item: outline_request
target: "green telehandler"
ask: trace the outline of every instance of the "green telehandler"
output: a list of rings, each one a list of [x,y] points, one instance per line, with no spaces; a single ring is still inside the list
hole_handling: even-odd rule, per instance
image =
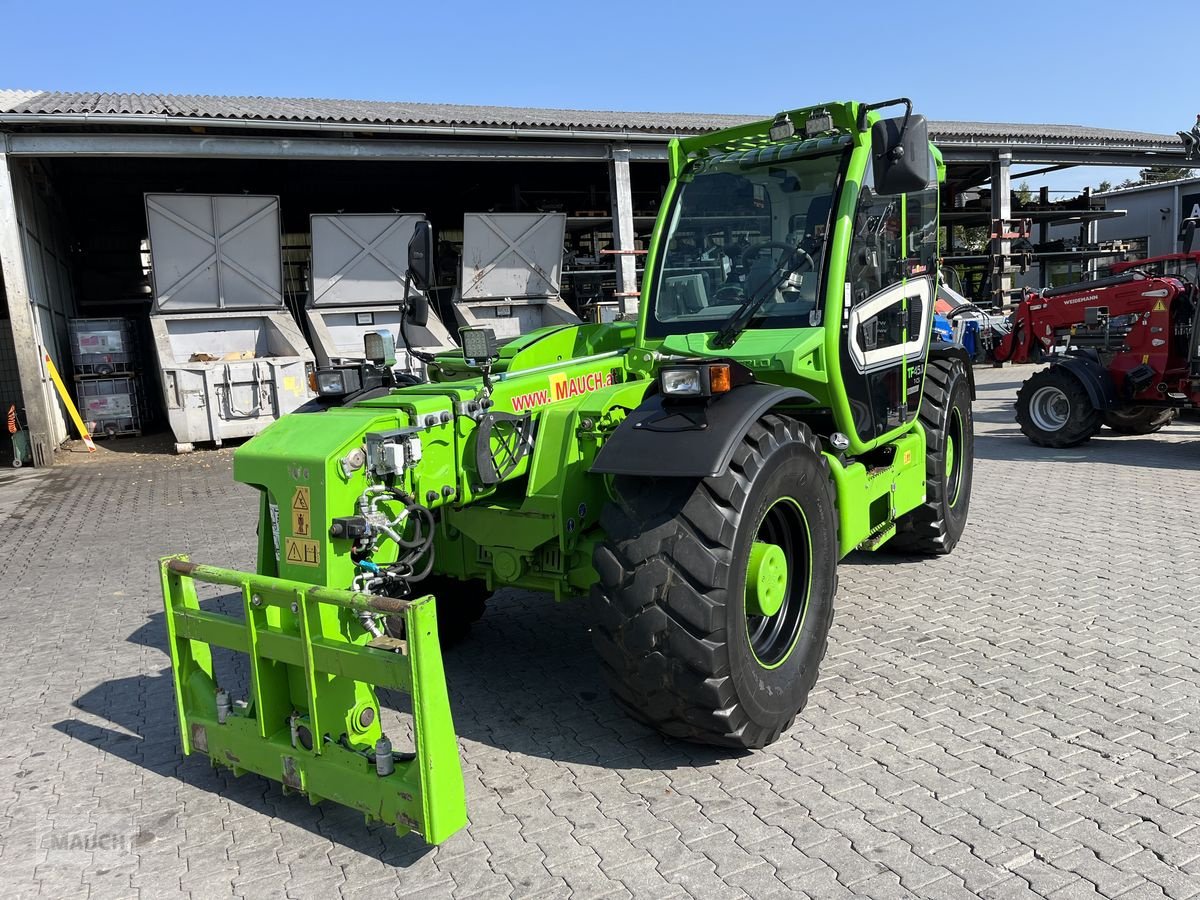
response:
[[[368,364],[319,372],[321,403],[282,418],[234,453],[234,476],[260,491],[257,571],[249,574],[166,557],[161,572],[183,751],[205,753],[215,765],[269,777],[315,802],[329,798],[437,844],[467,823],[464,788],[439,646],[471,626],[493,590],[509,585],[587,601],[596,650],[613,695],[630,714],[671,737],[746,750],[775,742],[804,706],[826,649],[840,559],[854,549],[948,554],[964,531],[972,480],[972,371],[964,348],[931,338],[938,257],[938,187],[945,170],[920,115],[903,99],[874,104],[836,102],[784,112],[769,120],[671,143],[669,185],[648,254],[638,320],[545,328],[499,345],[488,329],[463,329],[461,350],[428,358],[428,383],[400,383],[390,375],[393,335],[368,334]],[[398,748],[383,731],[376,689],[410,693],[413,725]],[[248,657],[248,695],[234,698],[213,669],[213,646]],[[421,290],[431,282],[432,235],[421,221],[409,245],[410,280]],[[225,615],[200,606],[197,581],[240,591],[243,616]],[[405,291],[404,320],[419,321],[428,312],[421,293]],[[884,119],[877,110],[902,105],[904,114]]]

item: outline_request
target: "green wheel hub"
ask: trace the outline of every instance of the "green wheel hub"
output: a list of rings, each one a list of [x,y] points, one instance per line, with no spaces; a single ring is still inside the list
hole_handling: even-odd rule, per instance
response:
[[[964,439],[962,419],[958,409],[952,409],[947,428],[945,451],[945,481],[947,502],[948,506],[953,507],[957,504],[961,492],[962,480],[962,458],[958,448]]]
[[[792,498],[783,495],[768,508],[751,543],[745,579],[744,602],[747,635],[752,653],[763,669],[776,669],[789,657],[799,638],[807,610],[812,578],[811,538],[806,517],[800,505]]]
[[[754,616],[765,617],[773,616],[779,612],[786,595],[788,579],[788,563],[783,549],[778,544],[756,541],[752,546],[746,576],[745,601],[747,613]]]

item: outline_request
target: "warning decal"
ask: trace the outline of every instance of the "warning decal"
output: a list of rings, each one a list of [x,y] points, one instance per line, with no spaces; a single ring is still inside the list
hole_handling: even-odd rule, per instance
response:
[[[1156,312],[1161,312],[1166,311],[1166,306],[1163,300],[1158,300],[1152,310]]]
[[[284,546],[286,564],[316,567],[320,566],[320,546],[319,541],[289,537],[285,537]]]
[[[309,537],[311,533],[311,515],[310,488],[306,486],[297,486],[294,493],[291,506],[291,521],[293,534],[299,537]]]

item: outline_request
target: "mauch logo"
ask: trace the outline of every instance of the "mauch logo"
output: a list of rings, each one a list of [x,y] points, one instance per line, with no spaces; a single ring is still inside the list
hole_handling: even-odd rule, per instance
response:
[[[609,372],[594,372],[570,378],[563,374],[550,375],[549,388],[515,396],[512,400],[513,409],[518,412],[574,397],[612,385],[614,381],[613,374]]]
[[[147,835],[134,831],[55,832],[43,835],[38,843],[40,849],[62,852],[105,852],[132,853],[135,848],[152,840],[154,835]]]

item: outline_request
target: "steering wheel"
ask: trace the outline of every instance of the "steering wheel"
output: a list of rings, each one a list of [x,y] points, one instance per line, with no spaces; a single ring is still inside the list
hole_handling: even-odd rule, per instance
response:
[[[741,265],[743,269],[748,268],[751,260],[766,249],[779,249],[791,256],[798,257],[800,262],[806,263],[810,271],[815,269],[815,264],[812,258],[806,251],[799,247],[789,243],[773,241],[767,241],[750,245],[742,254]],[[788,271],[794,271],[800,266],[794,266]]]

